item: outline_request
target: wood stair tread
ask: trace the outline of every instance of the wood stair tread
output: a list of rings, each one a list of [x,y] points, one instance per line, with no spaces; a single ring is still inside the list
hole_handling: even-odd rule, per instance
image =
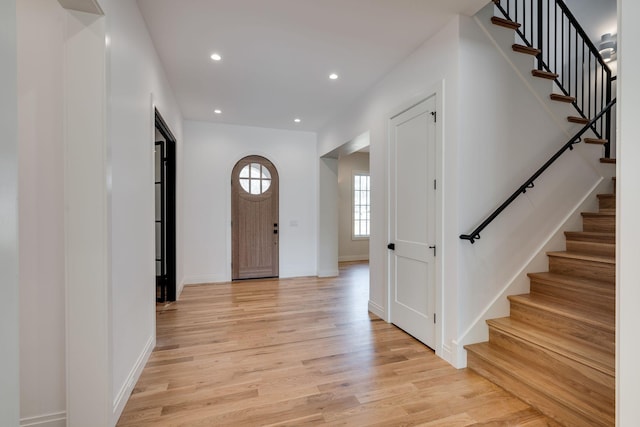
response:
[[[589,119],[583,117],[577,116],[568,116],[567,119],[569,122],[574,123],[582,124],[584,125],[588,123],[589,121]]]
[[[604,281],[590,279],[555,273],[549,272],[539,272],[537,273],[528,273],[527,276],[532,279],[538,280],[542,282],[551,283],[575,287],[578,286],[593,290],[602,293],[603,297],[608,297],[615,298],[616,293],[615,291],[615,287]]]
[[[603,212],[602,210],[598,212],[582,212],[581,214],[583,218],[591,217],[595,218],[596,217],[614,217],[615,219],[616,213],[615,215],[615,210],[611,210],[605,211]]]
[[[540,329],[536,329],[525,323],[507,317],[502,318],[487,320],[488,325],[491,327],[518,338],[532,345],[540,347],[546,350],[576,361],[581,364],[592,368],[612,377],[615,377],[615,356],[608,352],[604,351],[600,348],[570,337],[563,336],[553,332]]]
[[[546,311],[571,319],[577,320],[598,329],[611,333],[615,333],[615,313],[597,312],[591,309],[562,300],[547,296],[527,294],[508,296],[509,301],[525,305],[539,310]]]
[[[567,240],[586,241],[595,243],[610,244],[615,244],[615,240],[616,238],[615,233],[599,232],[573,231],[568,231],[564,233]]]
[[[597,198],[600,199],[615,199],[616,195],[612,193],[605,193],[603,194],[597,194]]]
[[[571,103],[575,102],[575,97],[570,96],[556,93],[552,93],[551,95],[550,93],[550,99],[554,101],[564,102],[567,103]]]
[[[518,23],[507,19],[494,16],[491,18],[491,22],[495,25],[514,30],[520,28],[521,24]]]
[[[583,141],[588,144],[594,144],[603,145],[608,143],[608,140],[595,138],[584,138]]]
[[[531,73],[535,77],[543,78],[545,79],[554,80],[560,76],[556,73],[551,72],[543,70],[533,69]]]
[[[540,49],[535,48],[524,45],[517,44],[513,44],[511,49],[515,52],[536,56],[540,54],[541,53]]]
[[[465,349],[492,366],[496,369],[501,371],[518,382],[526,386],[569,409],[577,413],[586,420],[596,420],[609,419],[613,420],[615,412],[614,405],[602,396],[592,396],[588,401],[584,399],[572,388],[558,381],[556,377],[544,371],[521,362],[516,356],[507,351],[502,351],[495,348],[488,342],[465,346]],[[508,384],[498,384],[510,391]]]
[[[616,164],[616,158],[600,158],[600,163],[611,164]]]
[[[588,122],[589,124],[589,119],[583,117],[575,116],[568,116],[567,119],[568,122],[581,124],[582,125],[586,125]]]
[[[548,256],[553,257],[576,259],[602,263],[609,264],[615,264],[615,256],[594,255],[590,254],[586,254],[577,252],[563,251],[551,251],[546,253]]]

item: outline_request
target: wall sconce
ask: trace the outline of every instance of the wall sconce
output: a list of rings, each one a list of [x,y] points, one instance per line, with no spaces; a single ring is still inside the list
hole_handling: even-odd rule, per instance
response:
[[[606,33],[601,36],[600,42],[598,46],[599,52],[603,59],[606,63],[611,62],[615,57],[617,48],[617,44],[615,36],[610,33]]]

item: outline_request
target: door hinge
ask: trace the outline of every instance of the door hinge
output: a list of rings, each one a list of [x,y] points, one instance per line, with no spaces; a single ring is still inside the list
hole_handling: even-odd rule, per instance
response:
[[[434,179],[434,190],[438,189],[437,188],[437,180]]]
[[[434,325],[436,322],[436,313],[434,313],[433,318]]]
[[[432,116],[435,124],[436,121],[437,123],[437,113],[438,112],[434,111],[430,113]]]

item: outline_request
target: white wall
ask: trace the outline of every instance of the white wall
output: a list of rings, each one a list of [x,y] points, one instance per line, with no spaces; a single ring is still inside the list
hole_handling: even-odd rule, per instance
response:
[[[318,242],[317,246],[318,258],[318,277],[333,277],[338,276],[339,272],[338,264],[339,250],[338,235],[339,213],[337,208],[339,199],[338,176],[338,157],[326,157],[318,158]]]
[[[0,144],[0,269],[3,273],[3,308],[0,312],[0,362],[3,368],[0,374],[0,424],[8,426],[18,426],[20,409],[19,386],[19,348],[18,311],[19,303],[18,288],[18,164],[17,105],[16,10],[16,1],[0,1],[0,55],[2,62],[0,70],[0,127],[3,133],[3,140]]]
[[[118,416],[126,401],[149,353],[153,349],[155,336],[154,194],[153,177],[154,121],[152,103],[158,109],[177,139],[177,161],[179,179],[181,175],[182,118],[136,3],[132,1],[105,0],[101,3],[107,17],[108,56],[107,61],[108,125],[107,133],[111,159],[111,186],[112,304],[111,321],[113,348],[113,383],[114,415]],[[181,230],[178,226],[178,281],[182,276]],[[178,206],[181,206],[181,179],[177,182]],[[182,222],[182,211],[178,210],[177,224]]]
[[[20,345],[21,362],[20,373],[21,418],[34,421],[44,416],[64,419],[66,410],[65,387],[65,294],[64,247],[63,104],[63,76],[66,11],[56,2],[44,0],[25,0],[17,3],[18,30],[18,109],[20,220],[19,228],[20,248]]]
[[[353,229],[353,173],[358,172],[369,173],[369,153],[363,152],[358,152],[345,156],[341,156],[338,161],[339,211],[339,227],[338,231],[339,241],[339,261],[348,261],[369,260],[369,239],[355,239],[352,237]]]
[[[617,184],[617,284],[617,355],[616,374],[617,382],[616,405],[616,426],[631,427],[637,425],[640,418],[640,407],[637,400],[640,395],[640,366],[636,358],[640,352],[640,343],[637,338],[640,321],[640,288],[638,284],[638,261],[640,257],[640,248],[638,244],[640,237],[640,194],[637,187],[640,182],[640,169],[637,165],[640,161],[640,130],[637,124],[640,111],[640,52],[637,48],[637,42],[640,38],[640,28],[637,23],[640,13],[640,3],[633,0],[618,0],[619,49],[618,118]]]
[[[273,162],[279,173],[280,191],[280,277],[316,275],[317,217],[317,181],[318,169],[315,154],[316,137],[314,133],[187,121],[185,125],[185,190],[184,209],[185,283],[223,282],[231,280],[231,243],[230,184],[232,167],[242,158],[249,155],[261,155]]]
[[[370,131],[370,171],[372,191],[371,198],[370,276],[369,309],[386,319],[387,313],[387,268],[388,256],[386,247],[388,238],[387,205],[387,182],[388,136],[387,123],[392,111],[412,100],[419,100],[431,94],[444,82],[443,114],[438,113],[444,119],[445,175],[442,189],[450,221],[444,223],[444,235],[457,235],[457,215],[456,160],[458,85],[458,36],[459,18],[454,18],[443,30],[427,41],[412,54],[397,66],[364,97],[351,108],[340,113],[337,118],[322,129],[318,137],[318,154],[324,155],[366,131]],[[449,275],[447,284],[448,288],[455,290],[456,277]],[[456,272],[455,258],[448,255],[444,258],[453,265],[448,270]],[[448,254],[452,249],[443,246],[444,251]],[[438,355],[443,352],[438,348]]]

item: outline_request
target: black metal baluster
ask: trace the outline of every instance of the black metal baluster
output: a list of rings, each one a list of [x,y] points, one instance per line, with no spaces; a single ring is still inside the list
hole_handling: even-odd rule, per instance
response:
[[[585,44],[583,39],[582,42],[582,56],[581,54],[582,65],[581,70],[582,70],[581,74],[582,80],[581,79],[582,89],[581,94],[582,98],[581,103],[581,108],[584,113],[585,109],[585,75],[584,71],[585,67]]]
[[[555,72],[560,75],[560,68],[558,65],[558,57],[559,51],[558,46],[557,27],[558,29],[557,20],[557,9],[558,9],[557,5],[555,5],[554,10],[554,24],[553,28],[554,40],[554,64]]]
[[[547,37],[546,62],[549,67],[550,65],[551,54],[550,47],[550,5],[549,0],[547,0],[547,21],[546,19],[547,25]]]
[[[567,44],[567,49],[568,53],[567,55],[568,61],[567,59],[568,64],[567,77],[568,83],[567,85],[568,89],[570,95],[571,93],[571,82],[572,84],[571,77],[572,56],[571,43],[571,27],[572,26],[568,25]]]
[[[565,85],[565,71],[566,71],[564,66],[565,62],[565,44],[564,23],[565,19],[564,12],[562,12],[561,15],[561,61],[562,65],[561,65],[563,70],[561,83],[564,88]]]
[[[532,44],[535,39],[534,36],[534,4],[533,0],[530,0],[530,4],[529,2],[530,8],[530,39]]]
[[[587,117],[591,117],[591,58],[593,55],[590,51],[589,54],[589,78],[587,87],[589,88],[588,91],[589,100],[587,104],[589,107],[589,114],[587,114]]]
[[[542,0],[538,0],[538,13],[537,17],[538,31],[537,37],[538,39],[537,48],[542,50],[543,42],[543,35],[542,8],[543,10],[542,4]],[[538,69],[541,70],[543,69],[543,65],[542,67],[544,53],[540,53],[538,64]]]

